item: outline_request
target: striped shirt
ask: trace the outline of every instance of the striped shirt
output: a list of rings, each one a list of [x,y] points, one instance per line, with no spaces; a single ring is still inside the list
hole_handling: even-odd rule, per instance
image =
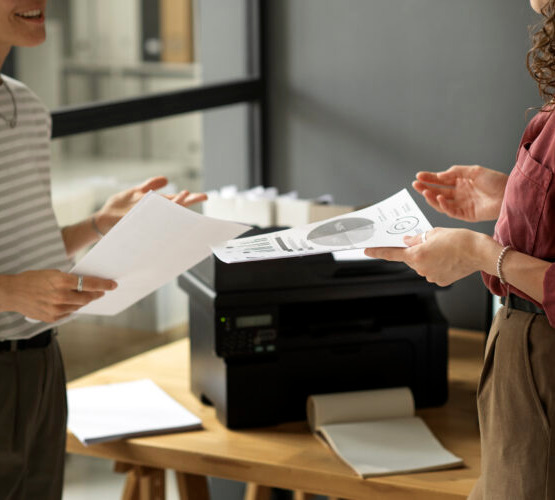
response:
[[[35,94],[20,82],[2,75],[3,83],[0,87],[0,274],[15,274],[26,270],[57,269],[67,272],[71,266],[67,256],[59,227],[52,206],[50,184],[50,148],[51,118],[48,111]],[[47,324],[29,322],[18,312],[0,312],[0,340],[30,338],[51,326]],[[8,123],[14,115],[14,105],[7,85],[15,97],[17,109],[17,125],[12,129]]]

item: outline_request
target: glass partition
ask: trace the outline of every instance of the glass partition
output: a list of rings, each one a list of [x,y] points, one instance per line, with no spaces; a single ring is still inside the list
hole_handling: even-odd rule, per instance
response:
[[[264,0],[52,0],[47,9],[47,41],[38,47],[15,49],[3,69],[27,84],[53,112],[52,183],[54,208],[61,225],[70,224],[90,215],[111,194],[155,175],[166,175],[172,184],[168,189],[199,191],[233,182],[242,188],[261,180],[264,166],[264,119],[266,82],[262,75]],[[185,314],[184,295],[173,283],[114,318],[91,318],[92,321],[155,330],[168,328]]]
[[[39,47],[14,49],[16,77],[27,83],[46,103],[50,109],[102,101],[108,101],[211,83],[241,79],[250,76],[247,66],[248,46],[249,0],[230,0],[216,2],[188,0],[57,0],[49,3],[46,17],[47,41]],[[203,66],[203,57],[210,63]]]

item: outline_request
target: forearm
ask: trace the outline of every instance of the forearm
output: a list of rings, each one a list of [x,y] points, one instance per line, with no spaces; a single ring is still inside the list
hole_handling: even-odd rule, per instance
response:
[[[502,262],[502,274],[505,281],[515,288],[521,291],[536,301],[542,304],[544,297],[544,291],[543,286],[545,275],[551,264],[551,263],[511,249],[506,254]],[[503,246],[498,243],[490,237],[476,232],[475,255],[477,255],[477,268],[480,270],[492,275],[497,275],[497,261]]]
[[[15,311],[16,309],[13,303],[13,295],[11,292],[11,275],[0,275],[0,312]]]
[[[79,250],[91,245],[99,240],[102,236],[95,230],[92,218],[94,215],[78,223],[68,226],[62,227],[62,235],[67,255],[71,257],[76,254]]]

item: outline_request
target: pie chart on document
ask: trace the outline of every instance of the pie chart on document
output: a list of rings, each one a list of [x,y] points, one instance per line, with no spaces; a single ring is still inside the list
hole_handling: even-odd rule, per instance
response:
[[[373,221],[369,219],[351,217],[325,223],[312,230],[307,236],[307,240],[314,244],[326,246],[347,246],[361,243],[371,238],[375,232],[375,225]]]

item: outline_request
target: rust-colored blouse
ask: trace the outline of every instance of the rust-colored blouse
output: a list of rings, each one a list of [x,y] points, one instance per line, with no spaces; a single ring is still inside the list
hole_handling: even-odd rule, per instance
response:
[[[533,118],[526,128],[518,149],[516,165],[509,176],[499,218],[495,227],[494,239],[503,245],[510,245],[514,250],[545,260],[555,262],[555,184],[552,180],[555,172],[555,113],[542,111]],[[543,304],[539,304],[518,289],[510,286],[510,292],[540,305],[545,311],[550,324],[555,327],[555,264],[552,264],[545,275]],[[494,294],[502,296],[507,294],[506,287],[501,284],[498,277],[482,273],[485,284]]]

